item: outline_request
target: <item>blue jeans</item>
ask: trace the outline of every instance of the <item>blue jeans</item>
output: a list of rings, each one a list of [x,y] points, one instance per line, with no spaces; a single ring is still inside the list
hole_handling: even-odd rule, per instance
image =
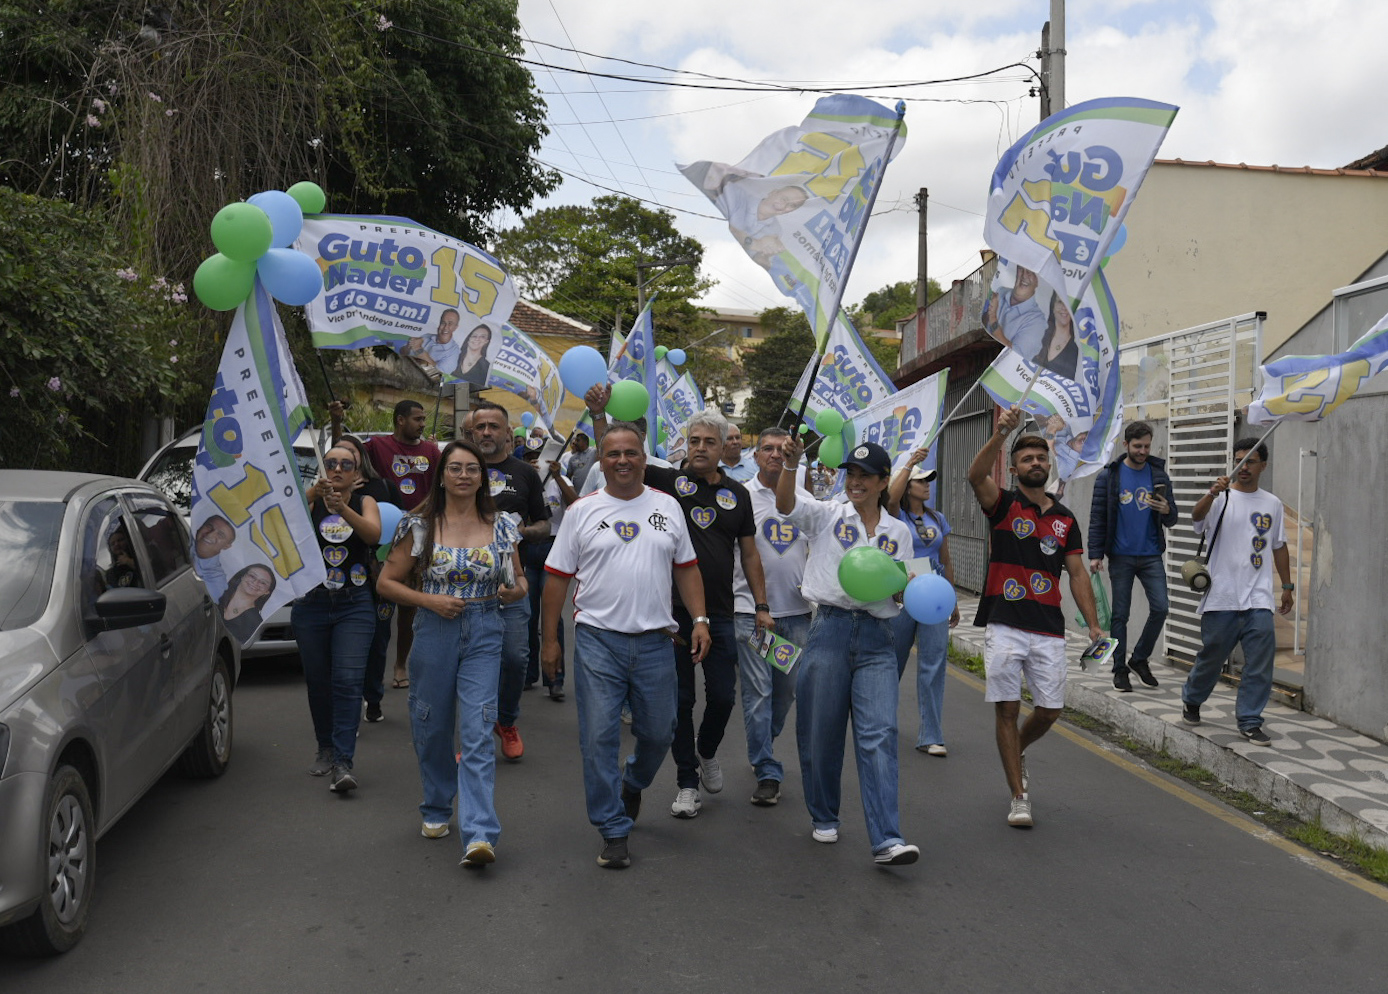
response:
[[[391,637],[396,604],[376,596],[374,605],[376,625],[368,656],[362,694],[364,701],[375,704],[381,704],[384,696],[384,677],[387,651]]]
[[[1242,643],[1245,663],[1237,691],[1235,713],[1239,729],[1245,732],[1262,726],[1262,713],[1271,695],[1276,642],[1272,611],[1265,609],[1252,609],[1241,611],[1208,611],[1201,615],[1202,644],[1182,691],[1183,703],[1199,705],[1206,701],[1215,687],[1224,663],[1229,657],[1236,644]]]
[[[515,725],[519,712],[529,654],[529,622],[531,614],[531,606],[528,597],[518,601],[501,607],[500,612],[503,625],[503,632],[497,693],[498,703],[498,722],[504,726]]]
[[[698,788],[700,784],[698,757],[714,758],[735,704],[738,659],[733,617],[711,617],[709,625],[711,645],[700,666],[703,672],[705,706],[696,737],[693,718],[696,695],[695,665],[689,644],[674,646],[678,681],[678,720],[671,752],[677,766],[677,783],[680,788]],[[692,618],[683,608],[676,607],[673,612],[681,635],[687,644],[692,634]]]
[[[291,605],[291,621],[304,673],[310,712],[319,749],[332,749],[335,764],[351,769],[361,715],[361,698],[368,654],[376,626],[375,604],[370,591],[365,587],[348,586],[334,591],[321,586],[310,591]]]
[[[898,676],[903,675],[914,642],[917,655],[917,671],[916,682],[920,722],[916,744],[919,749],[934,744],[944,744],[942,729],[942,713],[949,639],[949,620],[930,625],[918,623],[904,610],[893,620]]]
[[[815,829],[838,829],[845,731],[851,714],[861,796],[871,849],[875,852],[902,841],[899,829],[897,736],[898,675],[892,621],[876,618],[864,611],[850,611],[821,604],[811,624],[807,647],[800,658],[797,685],[797,739],[806,804]]]
[[[741,696],[749,759],[758,781],[769,779],[781,782],[784,777],[782,764],[773,755],[773,740],[780,734],[795,698],[795,675],[778,670],[756,653],[748,641],[755,633],[755,615],[738,612],[734,619],[741,684]],[[776,634],[804,650],[811,618],[807,614],[776,618]]]
[[[1167,580],[1161,556],[1127,556],[1111,555],[1109,570],[1113,590],[1111,635],[1118,643],[1113,659],[1113,672],[1126,671],[1126,659],[1149,660],[1169,612]],[[1148,601],[1149,613],[1140,637],[1133,648],[1130,658],[1127,654],[1127,624],[1130,612],[1134,577],[1140,581]]]
[[[521,548],[523,564],[528,586],[531,615],[528,624],[528,657],[525,683],[532,684],[538,680],[547,688],[552,686],[562,688],[564,683],[563,654],[565,641],[564,624],[562,617],[558,628],[558,638],[561,652],[559,669],[553,682],[542,670],[540,663],[540,624],[541,598],[547,575],[543,567],[554,542],[552,538],[540,543],[525,542]]]
[[[622,785],[639,792],[651,785],[675,736],[677,688],[672,642],[661,633],[621,634],[578,623],[575,627],[575,687],[587,811],[590,821],[606,839],[628,836],[632,827],[621,798]],[[629,699],[634,717],[631,728],[635,741],[634,753],[621,764],[621,707]]]
[[[447,822],[458,797],[458,834],[463,845],[480,840],[496,845],[501,830],[494,803],[495,757],[491,729],[496,720],[497,677],[502,641],[502,622],[497,600],[467,602],[458,618],[446,619],[428,609],[417,610],[413,626],[414,638],[408,662],[411,727],[424,796],[419,809],[424,822]]]

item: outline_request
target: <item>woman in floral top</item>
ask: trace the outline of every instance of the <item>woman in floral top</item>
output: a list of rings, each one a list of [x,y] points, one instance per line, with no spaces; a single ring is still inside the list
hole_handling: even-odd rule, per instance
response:
[[[481,452],[470,443],[456,440],[444,448],[433,487],[426,500],[401,522],[377,585],[379,594],[398,603],[426,609],[415,614],[413,645],[409,656],[410,716],[423,787],[422,834],[431,839],[446,837],[454,800],[458,798],[458,826],[465,852],[461,865],[474,868],[493,862],[500,829],[494,803],[495,762],[491,731],[497,715],[497,691],[503,628],[498,606],[525,598],[528,591],[517,551],[520,533],[512,517],[495,509]],[[461,752],[454,758],[455,727]]]

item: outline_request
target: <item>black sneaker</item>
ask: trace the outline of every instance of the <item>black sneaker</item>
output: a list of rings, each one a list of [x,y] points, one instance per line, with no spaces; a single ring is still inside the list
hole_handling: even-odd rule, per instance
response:
[[[1252,744],[1266,746],[1270,745],[1272,740],[1260,727],[1246,729],[1240,729],[1240,734],[1248,741]]]
[[[1201,724],[1200,705],[1183,702],[1182,719],[1184,723],[1192,726]]]
[[[597,859],[598,865],[605,868],[624,868],[630,865],[630,858],[627,845],[629,838],[624,836],[604,840],[604,847]]]
[[[565,701],[565,693],[562,685],[552,685],[549,689],[549,697],[552,702],[559,703]]]
[[[1160,684],[1157,679],[1151,672],[1148,660],[1142,659],[1131,659],[1127,664],[1128,668],[1137,675],[1143,684],[1149,687],[1156,687]]]
[[[1113,674],[1113,685],[1118,691],[1126,693],[1133,691],[1127,669],[1122,670],[1115,670]]]
[[[773,779],[763,779],[758,781],[757,787],[751,798],[752,803],[759,806],[773,806],[778,803],[780,794],[780,782]]]
[[[325,776],[333,770],[333,750],[329,748],[319,748],[314,761],[308,769],[309,776]]]
[[[369,723],[374,723],[383,721],[383,712],[380,702],[367,702],[365,706],[364,720]]]
[[[638,817],[641,805],[642,792],[628,787],[624,782],[622,786],[621,797],[627,815],[634,822]]]
[[[358,783],[350,768],[335,764],[331,772],[330,789],[334,793],[345,794],[357,788]]]

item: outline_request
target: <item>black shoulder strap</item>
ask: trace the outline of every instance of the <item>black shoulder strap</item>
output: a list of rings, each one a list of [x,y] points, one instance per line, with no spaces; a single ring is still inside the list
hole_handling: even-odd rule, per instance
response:
[[[1224,491],[1225,501],[1223,505],[1212,536],[1209,543],[1210,547],[1210,554],[1212,555],[1214,544],[1218,536],[1224,515],[1230,502],[1229,491]],[[1204,556],[1205,542],[1204,534],[1202,533],[1200,544],[1197,553],[1197,558]]]

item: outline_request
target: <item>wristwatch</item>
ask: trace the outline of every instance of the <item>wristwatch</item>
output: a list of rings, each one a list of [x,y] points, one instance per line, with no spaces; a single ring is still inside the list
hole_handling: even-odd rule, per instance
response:
[[[697,616],[692,619],[692,624],[701,624],[709,625],[710,621],[710,618],[706,616]]]
[[[769,604],[763,603],[756,603],[754,606],[755,611],[760,612],[769,612],[770,608]]]
[[[1291,591],[1295,590],[1295,583],[1283,583],[1281,586],[1284,591]]]

